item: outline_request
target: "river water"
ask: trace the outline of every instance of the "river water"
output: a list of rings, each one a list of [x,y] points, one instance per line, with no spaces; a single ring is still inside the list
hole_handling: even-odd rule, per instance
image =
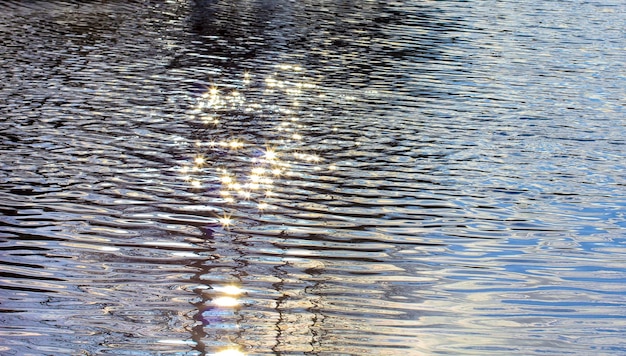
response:
[[[515,1],[302,1],[137,0],[131,1],[3,1],[0,9],[0,355],[626,355],[626,63],[626,6],[621,0]]]

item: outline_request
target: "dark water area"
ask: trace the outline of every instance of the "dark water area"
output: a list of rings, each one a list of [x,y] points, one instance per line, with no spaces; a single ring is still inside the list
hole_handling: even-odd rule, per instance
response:
[[[622,0],[520,1],[228,1],[2,1],[0,11],[0,355],[626,355],[626,5]]]

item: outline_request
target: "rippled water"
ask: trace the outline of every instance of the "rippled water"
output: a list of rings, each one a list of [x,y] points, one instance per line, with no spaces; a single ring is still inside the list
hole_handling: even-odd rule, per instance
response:
[[[512,355],[617,355],[626,353],[626,148],[625,10],[622,1],[321,1],[7,1],[0,3],[0,315],[0,355]]]

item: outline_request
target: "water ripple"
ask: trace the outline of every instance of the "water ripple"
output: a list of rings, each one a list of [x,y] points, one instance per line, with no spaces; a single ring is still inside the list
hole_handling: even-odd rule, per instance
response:
[[[601,2],[538,3],[520,1],[386,3],[328,1],[152,2],[5,1],[0,4],[0,31],[4,50],[0,56],[0,262],[0,354],[152,354],[203,355],[348,354],[352,355],[617,354],[625,352],[624,263],[625,198],[624,125],[623,4],[610,0]]]

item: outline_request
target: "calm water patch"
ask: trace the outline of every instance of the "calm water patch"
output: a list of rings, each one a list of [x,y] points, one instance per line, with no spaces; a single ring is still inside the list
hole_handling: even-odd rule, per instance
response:
[[[613,355],[626,353],[626,261],[626,154],[624,35],[626,6],[619,1],[449,1],[423,2],[155,1],[6,1],[0,4],[0,256],[0,353],[4,355],[486,355]]]

